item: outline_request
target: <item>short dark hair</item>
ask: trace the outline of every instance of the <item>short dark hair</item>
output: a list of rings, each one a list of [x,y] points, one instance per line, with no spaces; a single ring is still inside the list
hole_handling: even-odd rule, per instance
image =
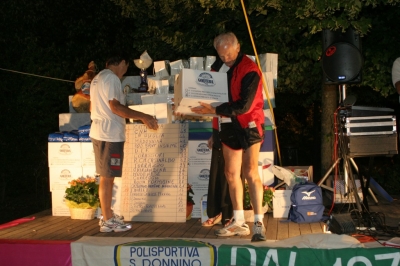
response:
[[[116,65],[120,64],[124,59],[126,63],[129,64],[130,60],[128,53],[127,53],[124,51],[118,50],[114,50],[114,51],[110,53],[110,55],[106,61],[106,66],[112,65]]]

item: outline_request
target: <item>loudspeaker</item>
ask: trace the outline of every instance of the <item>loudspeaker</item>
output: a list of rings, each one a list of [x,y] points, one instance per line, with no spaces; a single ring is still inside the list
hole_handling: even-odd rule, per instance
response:
[[[323,36],[322,40],[323,48],[322,60],[323,76],[323,80],[325,84],[336,84],[355,83],[359,83],[362,81],[361,74],[362,65],[363,61],[361,53],[361,41],[359,36],[354,29],[350,28],[346,32],[326,30],[323,31]]]
[[[351,234],[356,232],[356,227],[354,222],[349,213],[345,213],[347,214],[337,214],[331,215],[330,219],[328,221],[328,230],[336,234]]]

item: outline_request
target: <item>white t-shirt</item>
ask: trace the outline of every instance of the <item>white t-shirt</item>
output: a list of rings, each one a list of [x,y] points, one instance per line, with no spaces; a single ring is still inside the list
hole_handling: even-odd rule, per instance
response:
[[[90,91],[91,103],[91,115],[92,123],[90,133],[90,137],[98,140],[112,142],[120,142],[125,141],[125,130],[126,124],[125,119],[113,113],[110,107],[109,101],[114,99],[118,100],[120,104],[125,105],[126,101],[125,95],[123,94],[121,82],[117,75],[115,75],[110,69],[104,69],[95,76],[91,83]]]
[[[392,80],[393,86],[395,86],[396,82],[400,81],[400,57],[396,59],[393,64],[392,69]]]

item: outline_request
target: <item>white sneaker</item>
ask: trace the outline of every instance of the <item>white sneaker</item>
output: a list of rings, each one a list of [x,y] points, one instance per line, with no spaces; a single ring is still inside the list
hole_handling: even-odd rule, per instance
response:
[[[127,223],[125,223],[122,221],[114,217],[112,217],[112,218],[106,221],[105,222],[102,218],[100,221],[100,232],[113,232],[111,231],[118,232],[123,232],[131,229],[131,224]]]
[[[245,223],[242,225],[237,224],[235,220],[232,220],[232,223],[229,225],[223,228],[216,230],[215,233],[218,236],[236,236],[234,235],[242,236],[246,236],[250,234],[250,230],[247,224]]]
[[[266,235],[266,230],[264,224],[260,222],[255,222],[253,226],[253,235],[251,241],[252,242],[262,241],[266,241],[267,240]]]

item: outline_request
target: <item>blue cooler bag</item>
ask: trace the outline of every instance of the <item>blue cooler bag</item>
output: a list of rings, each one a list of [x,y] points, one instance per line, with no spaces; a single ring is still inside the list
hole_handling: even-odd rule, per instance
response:
[[[308,223],[319,222],[323,220],[324,212],[325,208],[323,202],[322,190],[319,186],[314,183],[310,182],[304,183],[298,183],[293,187],[291,197],[291,207],[290,207],[288,219],[294,222],[299,223]]]

